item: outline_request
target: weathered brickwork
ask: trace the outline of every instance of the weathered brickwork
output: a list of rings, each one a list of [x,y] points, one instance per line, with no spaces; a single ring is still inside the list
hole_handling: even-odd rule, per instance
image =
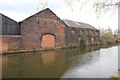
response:
[[[79,33],[78,35],[79,31],[79,28],[71,27],[67,27],[65,28],[65,32],[66,36],[65,34],[66,40],[66,45],[70,47],[72,46],[79,45],[80,44],[79,37]]]
[[[8,50],[20,50],[21,37],[22,36],[17,36],[11,35],[13,36],[9,36],[7,37],[8,43]]]
[[[65,31],[66,45],[69,46],[81,46],[92,45],[99,44],[99,40],[100,36],[99,30],[88,24],[75,21],[71,21],[71,20],[64,19],[63,21],[64,21],[67,26],[66,25]]]
[[[66,45],[70,47],[71,46],[81,46],[79,45],[83,42],[81,42],[82,38],[86,40],[84,40],[87,46],[88,45],[92,45],[99,44],[99,36],[100,38],[99,34],[99,30],[84,29],[81,28],[71,27],[70,26],[65,28],[65,32],[66,36],[65,34],[66,40]]]
[[[94,45],[99,44],[99,39],[100,41],[99,36],[100,38],[99,30],[86,29],[80,29],[82,30],[82,34],[83,32],[86,36],[86,45]],[[80,32],[80,34],[81,34],[81,33]]]
[[[64,24],[51,10],[47,9],[43,11],[36,14],[21,22],[21,34],[22,40],[24,47],[23,45],[23,49],[27,49],[40,48],[41,46],[42,40],[42,36],[45,35],[50,34],[55,36],[55,47],[59,47],[65,45],[65,33],[64,29],[65,25]]]
[[[1,39],[2,41],[1,40],[2,44],[0,44],[0,46],[2,46],[0,50],[0,51],[4,51],[2,52],[7,51],[14,51],[12,50],[16,51],[14,50],[20,50],[20,48],[21,36],[11,35],[13,36],[9,35],[2,35],[4,36],[0,37],[0,41]]]
[[[54,14],[51,10],[47,8],[47,9],[41,11],[27,18],[21,22],[19,23],[17,23],[20,27],[16,29],[16,26],[14,30],[16,31],[17,30],[19,31],[19,35],[16,33],[14,36],[13,34],[7,35],[9,34],[3,35],[3,33],[1,38],[0,36],[0,41],[2,41],[2,44],[0,44],[0,48],[2,46],[0,49],[0,51],[8,51],[23,50],[27,50],[43,48],[63,47],[67,46],[69,47],[85,45],[92,45],[99,44],[100,33],[99,30],[88,24],[67,20],[67,23],[62,20]]]
[[[7,37],[3,36],[0,36],[0,43],[1,41],[0,46],[0,51],[4,51],[8,50],[8,44]]]

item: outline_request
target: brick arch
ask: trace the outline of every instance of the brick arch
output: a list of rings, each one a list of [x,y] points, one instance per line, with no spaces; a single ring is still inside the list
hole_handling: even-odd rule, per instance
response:
[[[54,48],[55,46],[55,44],[56,40],[55,42],[56,36],[53,34],[45,33],[47,34],[43,34],[41,37],[41,47],[44,48]]]

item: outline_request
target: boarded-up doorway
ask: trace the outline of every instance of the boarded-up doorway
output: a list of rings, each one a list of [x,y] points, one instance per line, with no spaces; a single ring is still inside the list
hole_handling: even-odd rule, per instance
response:
[[[55,36],[48,34],[47,35],[43,35],[42,38],[42,43],[41,44],[42,48],[51,48],[55,47]]]
[[[94,38],[93,37],[91,38],[92,44],[94,44]]]

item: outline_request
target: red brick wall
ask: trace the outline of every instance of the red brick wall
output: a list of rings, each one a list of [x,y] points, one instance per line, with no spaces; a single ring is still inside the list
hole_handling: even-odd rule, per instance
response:
[[[9,36],[8,39],[8,50],[19,50],[20,49],[19,45],[20,47],[21,36]]]
[[[8,35],[2,35],[4,36],[0,37],[0,41],[2,42],[0,45],[0,51],[5,52],[3,51],[15,50],[19,50],[21,48],[19,48],[21,37],[22,36],[16,36],[10,35],[12,36]]]
[[[0,51],[4,51],[8,50],[8,41],[6,36],[1,36],[0,39]]]
[[[21,33],[22,41],[24,45],[23,44],[24,49],[28,49],[39,48],[41,47],[42,40],[42,36],[46,34],[50,34],[55,36],[55,47],[57,47],[61,46],[65,44],[65,36],[64,29],[64,25],[60,19],[51,11],[48,9],[44,10],[43,12],[36,14],[31,17],[30,17],[22,22],[21,23]]]

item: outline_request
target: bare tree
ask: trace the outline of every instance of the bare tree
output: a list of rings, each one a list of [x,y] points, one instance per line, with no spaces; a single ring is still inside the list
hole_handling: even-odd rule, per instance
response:
[[[73,6],[74,8],[74,2],[79,2],[80,4],[79,8],[80,7],[81,10],[83,6],[87,6],[89,2],[93,7],[93,9],[98,15],[106,13],[108,11],[112,10],[113,13],[116,12],[116,8],[117,9],[119,4],[119,0],[62,0],[69,6],[67,7],[70,7],[72,11],[74,10]],[[43,9],[47,6],[48,2],[48,0],[39,0],[39,5],[43,6],[41,8]],[[90,2],[92,1],[92,3]]]

